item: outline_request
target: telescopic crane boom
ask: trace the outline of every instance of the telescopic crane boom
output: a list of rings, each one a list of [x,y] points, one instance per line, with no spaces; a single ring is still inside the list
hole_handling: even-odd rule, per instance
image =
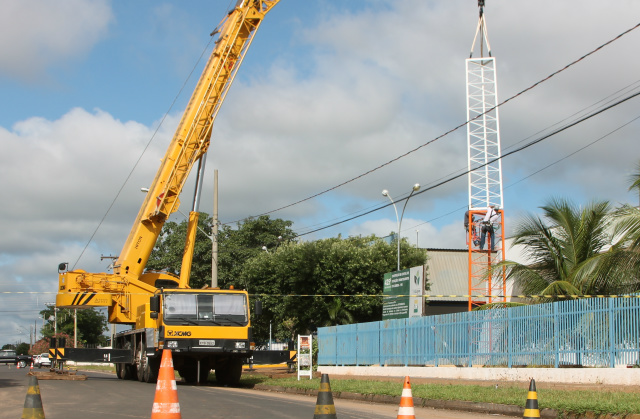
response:
[[[194,290],[188,286],[198,216],[195,211],[191,212],[180,278],[165,272],[145,272],[146,265],[167,218],[180,207],[179,196],[193,166],[201,160],[209,147],[213,123],[249,47],[264,17],[280,0],[239,0],[212,34],[219,34],[216,43],[120,253],[113,263],[113,273],[91,273],[78,269],[68,271],[66,264],[59,265],[59,286],[56,302],[57,307],[71,308],[108,307],[109,323],[132,325],[132,329],[116,334],[112,350],[91,355],[79,350],[56,352],[57,360],[73,359],[78,361],[115,362],[117,378],[154,382],[159,370],[161,349],[172,349],[175,369],[189,382],[205,381],[211,369],[215,369],[218,381],[233,385],[240,379],[242,364],[252,353],[252,332],[247,291],[213,288]]]
[[[239,0],[233,10],[225,17],[214,33],[219,33],[219,37],[189,102],[176,131],[121,251],[113,265],[113,274],[85,272],[81,270],[66,271],[63,265],[60,270],[60,286],[56,301],[58,307],[77,308],[95,306],[109,306],[109,321],[113,323],[136,323],[134,308],[140,305],[139,298],[148,299],[148,294],[156,291],[156,280],[175,281],[173,277],[164,278],[156,274],[144,274],[145,267],[167,217],[178,210],[180,193],[192,168],[209,148],[212,125],[255,34],[266,14],[280,0]],[[180,284],[184,289],[188,284]]]

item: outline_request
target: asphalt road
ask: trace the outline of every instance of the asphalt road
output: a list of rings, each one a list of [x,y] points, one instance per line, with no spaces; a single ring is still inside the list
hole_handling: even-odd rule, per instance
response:
[[[44,413],[47,419],[117,419],[150,418],[155,394],[155,385],[133,381],[118,380],[113,373],[84,373],[90,377],[84,381],[38,380]],[[288,419],[313,418],[316,398],[308,396],[213,386],[191,386],[178,382],[177,389],[182,418]],[[14,419],[22,416],[28,385],[28,370],[0,367],[0,399],[2,403],[0,418]],[[341,419],[380,419],[397,418],[398,406],[368,403],[338,399],[334,399],[337,415]],[[416,419],[479,419],[497,418],[491,415],[443,410],[415,408]]]

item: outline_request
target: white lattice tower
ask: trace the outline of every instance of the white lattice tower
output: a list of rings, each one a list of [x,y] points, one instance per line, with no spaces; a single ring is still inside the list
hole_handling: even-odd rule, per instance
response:
[[[483,12],[484,0],[478,0],[480,11],[478,24],[471,50],[470,57],[466,60],[467,82],[467,118],[469,122],[467,128],[468,158],[468,175],[470,227],[467,240],[469,248],[469,309],[481,304],[506,301],[506,290],[503,271],[495,273],[493,266],[504,259],[504,220],[500,138],[496,60],[492,57],[488,38],[485,17]],[[494,252],[484,252],[478,248],[477,243],[482,226],[479,222],[490,206],[494,206],[500,215],[500,222],[496,224],[494,239]],[[479,36],[480,58],[473,58],[474,47]],[[486,43],[488,57],[484,57],[484,47]],[[473,298],[474,295],[486,295],[486,298]]]

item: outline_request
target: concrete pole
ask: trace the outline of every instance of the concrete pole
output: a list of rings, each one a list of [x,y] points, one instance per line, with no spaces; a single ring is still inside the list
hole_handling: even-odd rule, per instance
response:
[[[214,288],[218,287],[218,171],[216,168],[214,171],[214,196],[213,209],[212,242],[212,282],[211,286]]]

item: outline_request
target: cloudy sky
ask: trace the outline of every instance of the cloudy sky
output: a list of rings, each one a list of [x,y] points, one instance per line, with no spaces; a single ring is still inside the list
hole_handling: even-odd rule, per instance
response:
[[[322,228],[385,205],[381,191],[387,188],[394,199],[406,196],[415,182],[428,187],[467,168],[466,128],[429,143],[466,120],[465,60],[469,55],[479,14],[476,0],[281,0],[264,21],[217,119],[208,158],[201,212],[212,213],[213,168],[219,170],[220,218],[224,224],[265,213],[294,222],[293,228],[304,240],[374,233],[383,237],[398,228],[391,206],[327,228]],[[55,298],[58,262],[92,271],[106,271],[109,261],[99,256],[118,254],[143,198],[139,188],[149,185],[210,50],[209,35],[235,1],[219,0],[117,2],[106,0],[4,0],[0,17],[0,170],[4,191],[0,214],[0,344],[29,340],[30,327],[43,324],[37,313]],[[507,229],[525,212],[534,212],[551,197],[566,197],[581,205],[595,199],[638,204],[638,197],[627,191],[628,177],[640,160],[638,98],[623,103],[503,160],[504,197]],[[488,0],[485,10],[492,53],[497,61],[500,100],[506,100],[638,24],[640,2],[629,0],[600,1],[540,0],[536,1]],[[504,154],[594,111],[638,92],[640,30],[633,31],[500,108],[502,148]],[[468,200],[465,176],[410,198],[401,233],[424,248],[464,248],[462,218]],[[188,213],[194,186],[189,182],[182,198],[182,212]]]

